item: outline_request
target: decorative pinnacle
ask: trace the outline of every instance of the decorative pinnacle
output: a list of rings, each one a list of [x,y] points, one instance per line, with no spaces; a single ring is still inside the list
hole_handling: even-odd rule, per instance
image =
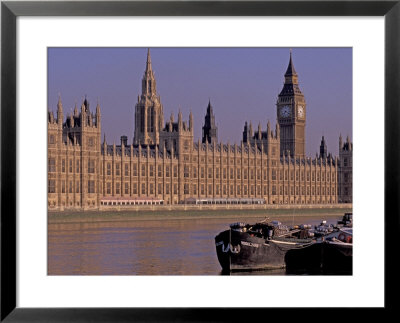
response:
[[[150,48],[148,48],[147,56],[146,71],[147,72],[152,71],[151,57],[150,52]]]

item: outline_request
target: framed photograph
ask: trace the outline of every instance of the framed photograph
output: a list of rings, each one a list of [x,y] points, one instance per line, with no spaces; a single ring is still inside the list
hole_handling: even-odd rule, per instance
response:
[[[398,234],[398,144],[399,26],[400,4],[396,1],[226,1],[25,2],[5,0],[2,5],[1,157],[1,320],[11,321],[233,321],[247,318],[246,309],[250,307],[256,317],[263,317],[271,310],[294,314],[287,309],[328,308],[370,308],[391,309],[395,303],[391,296],[399,281],[388,262],[395,253],[393,240]],[[309,263],[312,258],[316,265],[295,271],[294,265]],[[324,297],[315,297],[317,288],[323,284]],[[330,216],[317,226],[320,216]]]

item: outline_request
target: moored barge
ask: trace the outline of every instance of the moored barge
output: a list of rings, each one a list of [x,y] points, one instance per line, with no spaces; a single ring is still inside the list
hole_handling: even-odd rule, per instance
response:
[[[218,259],[223,271],[239,271],[285,268],[285,255],[289,250],[306,248],[314,243],[309,234],[310,227],[303,225],[297,228],[290,228],[282,224],[278,221],[273,221],[269,223],[262,222],[250,225],[251,224],[237,223],[231,224],[229,229],[218,234],[215,238],[216,251]]]

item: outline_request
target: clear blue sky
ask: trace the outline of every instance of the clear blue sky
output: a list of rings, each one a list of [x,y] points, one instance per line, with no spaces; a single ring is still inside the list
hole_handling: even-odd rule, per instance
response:
[[[177,121],[177,113],[181,108],[184,120],[188,120],[190,109],[193,113],[195,142],[200,137],[209,98],[213,106],[218,128],[218,139],[223,142],[240,143],[245,121],[251,121],[255,130],[260,122],[264,131],[269,120],[274,128],[276,121],[276,101],[284,83],[284,76],[289,60],[289,48],[151,48],[152,63],[157,83],[157,89],[164,107],[164,117],[167,121],[173,111]],[[145,69],[147,48],[48,48],[48,110],[55,111],[60,92],[65,114],[72,111],[76,102],[79,109],[85,94],[88,99],[93,113],[98,99],[101,107],[102,121],[102,135],[106,134],[107,142],[119,144],[121,135],[127,135],[129,145],[132,141],[134,130],[134,107],[141,90],[141,80]],[[352,48],[292,48],[293,62],[299,77],[300,88],[305,96],[307,107],[306,132],[306,151],[309,156],[314,156],[319,150],[321,136],[325,135],[329,153],[338,154],[338,139],[340,132],[345,139],[348,134],[352,139]]]

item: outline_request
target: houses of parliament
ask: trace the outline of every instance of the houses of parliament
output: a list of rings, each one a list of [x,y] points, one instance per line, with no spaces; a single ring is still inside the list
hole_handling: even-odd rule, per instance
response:
[[[305,155],[305,134],[307,111],[306,100],[299,86],[298,74],[295,70],[291,52],[288,66],[284,75],[284,84],[276,103],[277,122],[273,129],[268,121],[267,129],[253,128],[252,124],[245,122],[241,144],[222,143],[218,141],[218,134],[213,107],[210,102],[206,108],[201,140],[194,141],[194,122],[192,113],[184,120],[180,110],[176,121],[173,115],[164,121],[163,105],[157,91],[157,85],[152,66],[150,51],[148,51],[145,70],[141,83],[142,89],[135,106],[135,122],[133,141],[129,143],[127,136],[122,136],[119,144],[108,144],[105,137],[101,139],[101,111],[99,102],[93,110],[86,97],[79,110],[76,106],[69,116],[64,114],[61,96],[58,100],[56,118],[52,111],[48,112],[48,210],[81,209],[99,209],[116,206],[125,207],[147,204],[178,204],[189,203],[224,204],[255,203],[284,205],[291,204],[296,205],[309,204],[322,205],[352,202],[352,143],[339,137],[339,157],[329,154],[324,137],[322,137],[319,154],[312,158]]]

